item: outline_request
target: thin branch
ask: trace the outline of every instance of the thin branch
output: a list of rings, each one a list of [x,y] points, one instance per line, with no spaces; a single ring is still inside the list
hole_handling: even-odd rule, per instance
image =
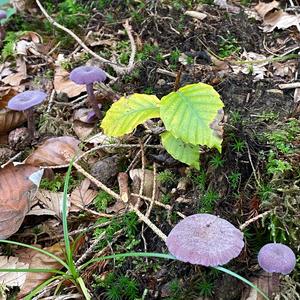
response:
[[[272,212],[272,210],[268,210],[270,211],[267,211],[256,216],[248,220],[239,227],[241,231],[242,230],[243,230],[252,223],[266,216]]]
[[[136,49],[133,37],[131,33],[130,28],[128,21],[127,20],[128,25],[127,26],[125,21],[124,27],[127,33],[130,40],[132,50],[133,50],[130,57],[129,65],[127,66],[126,67],[115,63],[102,57],[93,51],[87,46],[85,44],[76,34],[69,29],[58,23],[49,15],[39,0],[36,0],[36,3],[44,15],[52,25],[62,30],[68,34],[86,51],[95,58],[100,61],[113,67],[117,73],[124,74],[128,73],[133,70],[134,63],[134,59],[136,51]],[[118,79],[108,74],[106,74],[108,78],[114,80]]]

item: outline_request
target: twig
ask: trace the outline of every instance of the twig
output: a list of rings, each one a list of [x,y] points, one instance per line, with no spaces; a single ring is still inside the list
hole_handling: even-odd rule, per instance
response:
[[[145,159],[144,146],[141,140],[140,141],[140,149],[141,153],[142,169],[142,175],[140,185],[139,193],[139,197],[137,199],[135,206],[137,208],[139,208],[141,200],[140,196],[143,195],[145,179]]]
[[[294,82],[290,83],[284,84],[280,84],[277,86],[281,89],[289,89],[300,88],[300,82]]]
[[[67,28],[56,22],[47,12],[42,5],[39,0],[36,0],[36,3],[42,12],[51,24],[67,33],[73,38],[74,38],[79,45],[91,55],[95,58],[102,62],[107,64],[114,68],[116,72],[118,72],[122,74],[129,73],[133,68],[134,58],[136,50],[135,51],[135,46],[133,38],[130,30],[129,29],[129,23],[127,27],[125,22],[124,27],[129,37],[131,43],[131,47],[133,51],[135,52],[130,55],[131,60],[128,62],[131,64],[125,67],[117,64],[102,57],[93,51],[87,46],[85,44],[76,34]],[[107,73],[107,77],[113,80],[114,80],[118,79],[114,77],[108,74]]]
[[[23,151],[22,151],[18,153],[8,160],[8,161],[1,165],[1,168],[3,168],[14,161],[23,154]]]
[[[134,67],[134,61],[136,53],[136,46],[131,30],[131,26],[129,24],[129,20],[127,19],[123,25],[127,33],[128,37],[130,41],[131,47],[131,52],[127,68],[127,72],[130,73]]]
[[[157,164],[153,163],[153,183],[152,196],[150,204],[145,215],[148,219],[150,215],[154,204],[155,203],[156,191],[156,165]]]
[[[256,216],[248,220],[239,227],[241,231],[243,230],[249,225],[257,220],[266,216],[272,212],[272,210],[268,210],[270,211],[267,211]]]
[[[93,242],[90,246],[84,253],[77,261],[75,265],[76,265],[76,267],[80,266],[92,253],[95,247],[96,247],[100,240],[101,240],[105,237],[106,233],[107,232],[102,232]]]
[[[97,228],[101,228],[106,226],[110,224],[111,222],[112,221],[107,221],[109,222],[106,222],[92,226],[89,227],[85,229],[80,229],[69,232],[68,235],[71,236],[79,234],[82,234],[88,232]],[[58,235],[47,237],[40,239],[39,238],[39,242],[63,238],[64,236],[64,234],[59,234],[61,235]]]
[[[256,171],[254,167],[251,155],[249,146],[247,142],[246,141],[246,145],[248,154],[249,161],[252,168],[253,174],[256,182],[259,187],[260,187],[260,183],[257,176]]]
[[[87,172],[80,166],[75,162],[73,164],[76,169],[92,182],[94,183],[100,188],[117,200],[122,201],[121,197],[112,190],[95,178],[90,174]],[[130,210],[134,211],[142,221],[152,229],[154,233],[156,233],[164,242],[166,239],[166,235],[155,225],[147,218],[135,207],[131,204],[129,202],[129,206]]]
[[[55,93],[55,89],[53,89],[51,93],[47,108],[46,113],[49,114],[51,110],[54,100],[56,92]]]

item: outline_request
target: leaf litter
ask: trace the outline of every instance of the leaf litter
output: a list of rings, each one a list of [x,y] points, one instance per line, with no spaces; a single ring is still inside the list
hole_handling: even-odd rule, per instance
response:
[[[103,101],[102,112],[106,112],[119,95],[130,95],[134,93],[156,94],[159,99],[176,88],[191,83],[203,82],[212,85],[221,95],[226,109],[219,111],[210,127],[218,138],[224,138],[221,155],[205,148],[200,149],[200,171],[195,170],[171,158],[161,146],[155,130],[164,127],[154,118],[154,127],[141,124],[125,137],[113,138],[103,133],[97,120],[89,123],[88,114],[92,111],[87,102],[86,87],[69,81],[69,73],[75,67],[91,62],[88,51],[70,41],[66,46],[52,31],[34,29],[22,34],[14,41],[13,55],[0,63],[1,90],[0,131],[6,148],[13,150],[5,153],[2,164],[9,163],[0,172],[0,193],[3,206],[0,215],[0,237],[32,244],[64,258],[61,226],[54,226],[51,221],[62,222],[63,179],[70,159],[77,155],[68,192],[68,215],[76,260],[88,255],[96,256],[100,253],[120,252],[120,249],[137,250],[165,251],[165,246],[148,227],[130,219],[128,208],[134,206],[143,213],[164,232],[169,232],[182,217],[201,212],[212,213],[238,224],[244,223],[268,209],[274,209],[273,215],[251,223],[244,253],[233,263],[237,270],[252,266],[248,276],[257,274],[253,255],[256,244],[269,240],[268,234],[286,235],[282,228],[289,228],[291,233],[287,240],[291,247],[296,245],[292,238],[295,226],[295,208],[299,207],[299,198],[293,201],[281,191],[290,189],[298,154],[290,151],[296,149],[299,133],[292,125],[284,127],[289,137],[266,140],[264,136],[299,117],[299,108],[293,106],[299,102],[299,88],[277,92],[280,84],[298,82],[299,56],[297,52],[299,16],[291,10],[283,9],[278,1],[249,4],[246,9],[241,2],[217,1],[212,5],[175,4],[147,3],[144,7],[136,2],[120,9],[115,3],[104,7],[105,13],[91,16],[89,25],[93,34],[81,28],[72,28],[92,50],[112,60],[113,72],[103,61],[95,60],[100,67],[117,79],[95,87],[97,97]],[[127,263],[117,263],[117,274],[107,260],[105,264],[83,273],[93,297],[107,296],[110,290],[107,277],[128,274],[139,283],[137,299],[145,290],[149,299],[175,296],[164,287],[178,278],[180,297],[192,299],[202,291],[195,287],[207,282],[216,285],[213,294],[207,299],[222,299],[221,294],[233,298],[244,297],[259,299],[255,291],[237,287],[234,295],[230,293],[226,277],[216,279],[204,270],[201,278],[191,269],[159,262],[157,272],[147,264],[132,266]],[[42,132],[32,141],[19,148],[23,136],[26,141],[26,134],[20,131],[17,142],[8,144],[8,134],[26,122],[24,114],[10,111],[6,108],[7,102],[19,92],[36,88],[45,89],[51,97],[36,110],[38,128],[42,128],[42,122],[58,122],[59,131],[49,125],[47,134]],[[33,251],[13,248],[13,256],[1,256],[4,268],[60,268],[51,258]],[[4,273],[3,281],[7,287],[18,286],[21,290],[17,297],[21,299],[35,287],[51,277],[51,273]],[[33,19],[45,20],[42,15],[37,16],[38,7],[23,1],[13,1],[15,6],[24,13],[22,23],[28,19],[28,11],[34,12]],[[271,176],[265,169],[282,160],[292,165],[292,169]],[[267,202],[263,193],[264,181],[274,184],[272,190],[287,206],[275,202],[269,197]],[[274,290],[273,282],[262,275],[252,280],[270,295]],[[129,65],[131,52],[135,52],[133,68],[125,76],[117,67]],[[131,38],[127,26],[109,21],[109,17],[123,19],[130,17]],[[29,179],[41,166],[44,171],[43,188],[39,188],[39,175],[31,177],[36,184]],[[55,234],[41,232],[36,234],[36,226],[49,224]],[[297,292],[287,285],[281,292],[296,300]],[[115,200],[100,189],[97,180],[116,194]],[[271,161],[267,147],[277,150],[278,157]],[[92,229],[104,222],[112,222],[114,226],[106,225],[104,231]],[[61,293],[75,295],[77,289],[62,287]],[[244,11],[261,20],[251,21],[241,15]],[[21,29],[8,22],[9,31]],[[281,211],[287,211],[289,218],[282,219]],[[52,296],[55,289],[49,289],[47,296]],[[289,280],[296,280],[298,270]],[[257,237],[257,230],[266,232]],[[178,183],[185,181],[185,189]],[[58,6],[58,15],[64,7]],[[185,287],[179,283],[185,278]],[[101,219],[105,214],[110,221]],[[99,239],[95,249],[92,244]],[[102,233],[107,242],[101,241]],[[22,164],[13,166],[12,161]],[[110,124],[116,128],[121,124]],[[126,300],[128,295],[120,294]]]

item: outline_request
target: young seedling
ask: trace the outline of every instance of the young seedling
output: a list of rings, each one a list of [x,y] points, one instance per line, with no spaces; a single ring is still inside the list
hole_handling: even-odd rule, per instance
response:
[[[23,111],[25,114],[27,118],[28,128],[29,133],[31,137],[34,137],[35,128],[34,119],[34,108],[35,106],[40,104],[44,101],[47,96],[47,94],[41,91],[35,90],[31,91],[26,91],[19,94],[10,99],[7,106],[9,109],[19,111]]]
[[[93,87],[94,82],[103,82],[106,80],[106,76],[105,72],[101,69],[97,67],[89,66],[82,66],[74,69],[70,74],[70,79],[77,84],[85,84],[88,96],[88,100],[96,115],[99,119],[103,116],[97,102],[94,92]]]

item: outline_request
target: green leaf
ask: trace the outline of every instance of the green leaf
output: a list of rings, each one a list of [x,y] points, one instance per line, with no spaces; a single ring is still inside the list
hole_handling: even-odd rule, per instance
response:
[[[164,147],[171,156],[180,161],[194,167],[199,170],[199,147],[194,145],[185,143],[181,140],[176,138],[169,132],[165,132],[161,134],[162,143]]]
[[[122,97],[116,102],[115,102],[107,112],[102,122],[101,127],[103,128],[106,135],[117,137],[131,132],[140,124],[144,123],[146,120],[159,117],[160,113],[159,107],[160,103],[157,97],[153,95],[138,94],[134,94],[127,97]]]
[[[216,92],[212,86],[202,83],[198,83],[185,86],[174,92],[162,98],[160,106],[160,111],[161,117],[167,130],[171,132],[176,138],[179,138],[185,142],[195,145],[205,145],[211,148],[216,147],[220,152],[221,148],[222,138],[211,128],[215,119],[219,116],[218,111],[221,110],[224,105],[220,99],[220,95]]]

